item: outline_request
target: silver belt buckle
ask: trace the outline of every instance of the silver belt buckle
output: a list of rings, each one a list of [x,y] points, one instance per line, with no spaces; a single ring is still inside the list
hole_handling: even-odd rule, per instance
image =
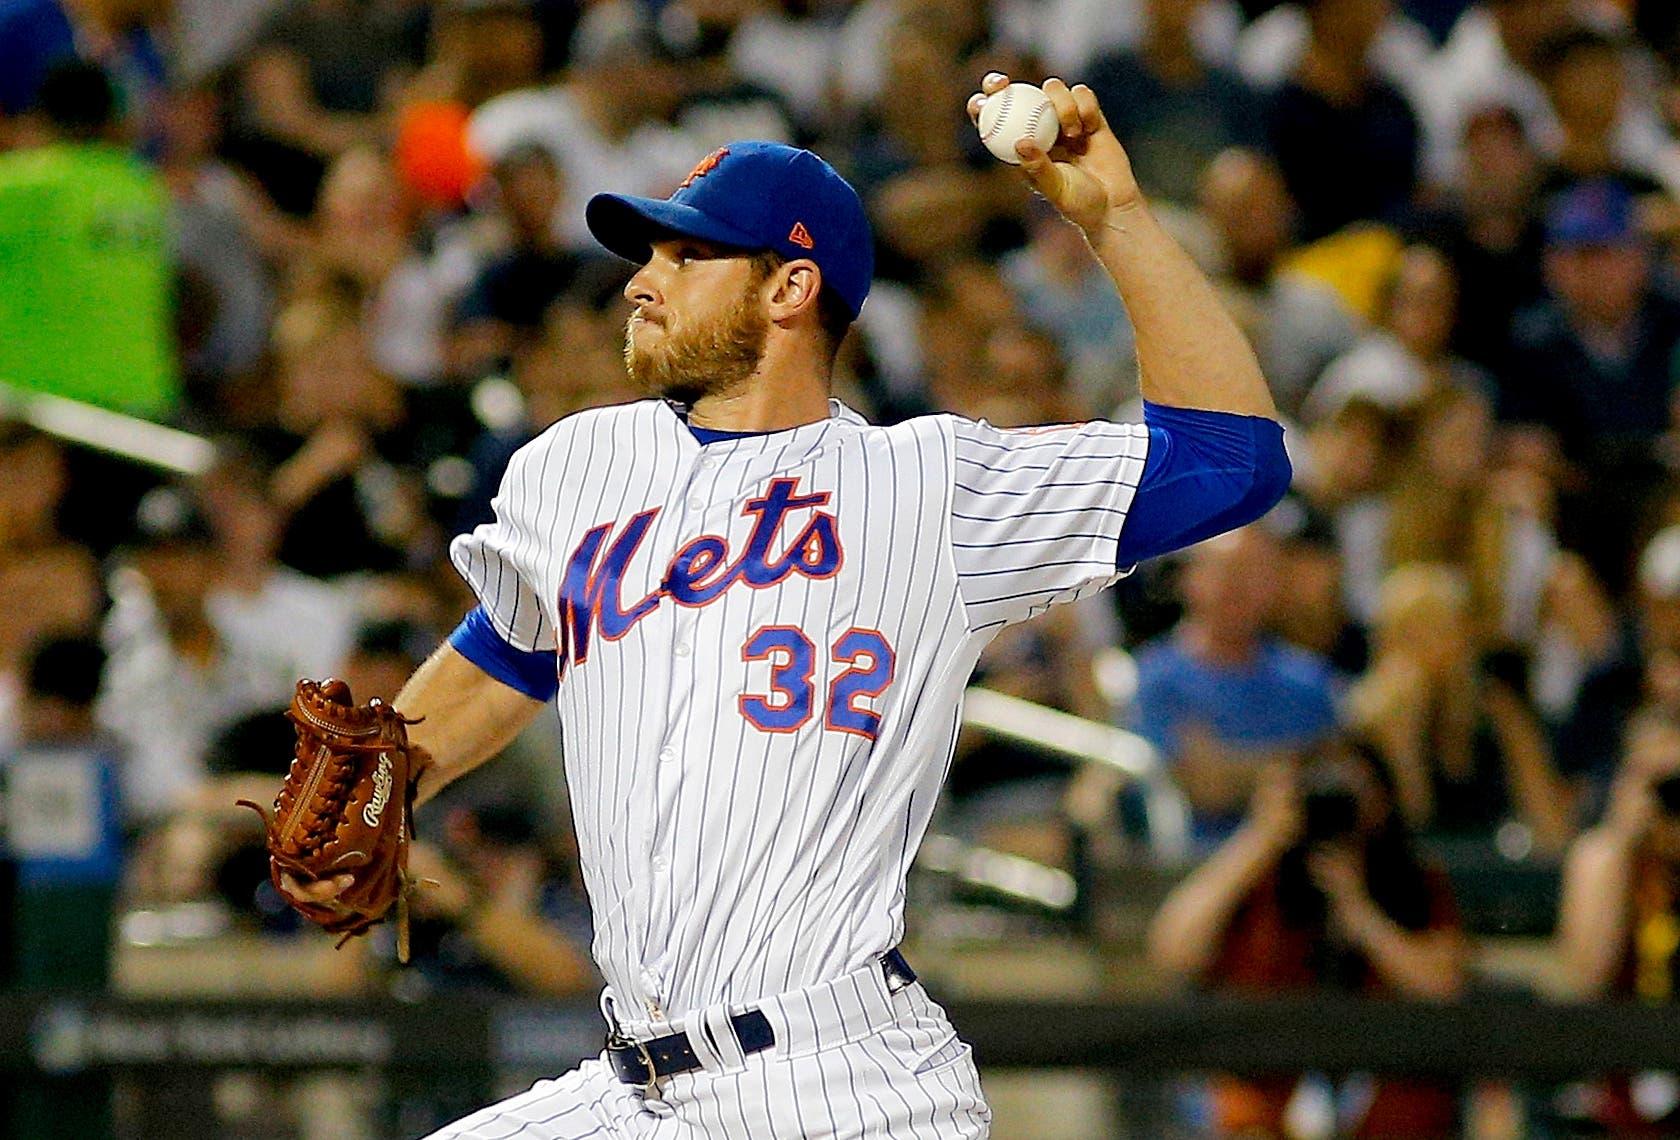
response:
[[[648,1080],[642,1088],[643,1099],[658,1099],[658,1083],[660,1078],[656,1071],[653,1059],[645,1042],[636,1041],[631,1043],[645,1065],[648,1076]]]
[[[646,1043],[642,1041],[629,1039],[622,1034],[614,1022],[608,1041],[609,1048],[616,1050],[626,1048],[632,1049],[638,1056],[644,1065],[648,1078],[646,1082],[639,1086],[645,1099],[658,1099],[657,1087],[660,1078],[656,1071],[653,1059]]]

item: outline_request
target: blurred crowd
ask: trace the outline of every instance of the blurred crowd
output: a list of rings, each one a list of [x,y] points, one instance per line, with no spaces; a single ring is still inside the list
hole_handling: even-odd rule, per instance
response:
[[[346,676],[357,697],[389,696],[472,603],[443,556],[449,538],[484,520],[507,457],[548,423],[585,406],[631,399],[621,360],[627,267],[592,246],[581,204],[602,189],[664,196],[709,149],[748,136],[813,146],[860,188],[876,227],[878,278],[839,364],[837,394],[881,422],[944,409],[1006,425],[1140,414],[1128,315],[1081,239],[981,148],[962,107],[986,70],[1090,83],[1163,218],[1214,279],[1252,340],[1286,419],[1296,482],[1287,500],[1256,526],[1141,568],[1112,592],[1005,633],[981,661],[980,684],[1136,730],[1156,748],[1185,811],[1176,853],[1194,867],[1158,914],[1149,945],[1159,967],[1213,989],[1336,988],[1450,999],[1472,983],[1470,942],[1445,869],[1482,860],[1562,866],[1557,951],[1569,992],[1672,999],[1680,940],[1680,4],[1659,0],[0,0],[0,381],[186,429],[215,445],[207,467],[176,474],[83,449],[17,421],[0,432],[0,747],[12,817],[15,982],[102,985],[111,965],[101,922],[137,945],[191,933],[287,935],[297,924],[265,884],[257,820],[231,801],[269,796],[291,746],[282,711],[298,675]],[[420,971],[393,976],[373,952],[323,965],[317,985],[578,994],[595,987],[554,728],[545,725],[422,817]],[[1136,789],[976,735],[961,742],[942,828],[1053,864],[1115,866],[1164,850]],[[1437,1087],[1336,1089],[1357,1135],[1445,1135],[1457,1106]],[[1577,1106],[1579,1118],[1658,1134],[1680,1104],[1674,1081],[1659,1091],[1612,1081]],[[1294,1080],[1216,1090],[1207,1128],[1281,1135]]]

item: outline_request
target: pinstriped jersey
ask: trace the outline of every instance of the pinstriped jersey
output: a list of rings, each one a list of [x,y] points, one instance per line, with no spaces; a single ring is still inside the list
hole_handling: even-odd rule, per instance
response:
[[[839,977],[894,946],[902,936],[905,877],[954,751],[962,693],[983,645],[1001,628],[1116,581],[1118,538],[1147,457],[1146,428],[1103,422],[1009,431],[943,414],[877,427],[835,402],[827,420],[768,434],[701,445],[671,404],[653,400],[581,412],[556,424],[513,456],[495,501],[495,520],[454,541],[450,554],[503,638],[520,650],[555,650],[560,683],[556,699],[578,844],[596,927],[594,955],[618,1001],[676,1017],[720,1002],[738,1004]]]

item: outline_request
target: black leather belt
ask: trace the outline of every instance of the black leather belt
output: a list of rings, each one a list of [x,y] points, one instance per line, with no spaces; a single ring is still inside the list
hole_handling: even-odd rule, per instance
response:
[[[627,1084],[645,1087],[651,1091],[658,1080],[702,1067],[686,1032],[678,1032],[639,1042],[628,1041],[619,1034],[615,1026],[607,1042],[607,1057],[617,1078]],[[730,1022],[744,1054],[751,1055],[768,1048],[776,1042],[768,1017],[756,1009],[731,1017]],[[916,982],[916,975],[899,950],[895,949],[878,958],[889,992],[896,992]]]

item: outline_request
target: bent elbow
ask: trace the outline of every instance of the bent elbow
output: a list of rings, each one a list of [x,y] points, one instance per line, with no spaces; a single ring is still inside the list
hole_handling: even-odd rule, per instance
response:
[[[1233,520],[1233,527],[1246,525],[1260,519],[1280,501],[1290,488],[1293,477],[1293,468],[1284,444],[1282,427],[1267,420],[1266,426],[1256,433],[1253,462],[1250,469],[1250,485],[1242,500],[1238,518]]]

